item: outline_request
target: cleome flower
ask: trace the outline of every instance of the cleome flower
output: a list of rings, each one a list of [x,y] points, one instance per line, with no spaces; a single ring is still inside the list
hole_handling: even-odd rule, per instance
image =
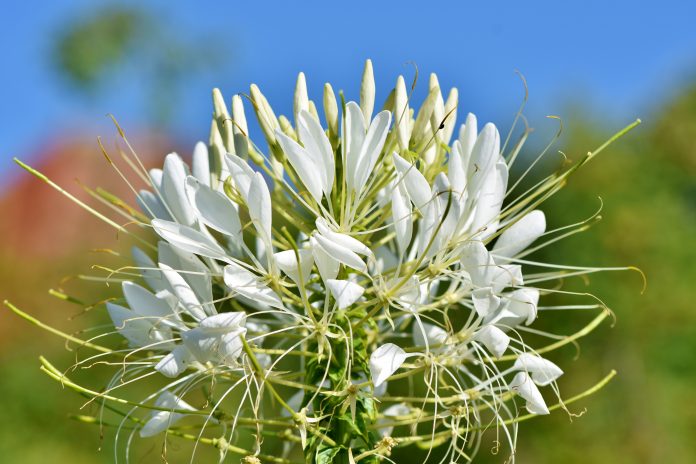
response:
[[[551,174],[521,194],[519,177],[512,183],[510,171],[529,131],[511,148],[491,122],[481,125],[472,113],[457,130],[458,92],[453,88],[445,99],[435,74],[430,77],[427,97],[416,110],[401,76],[377,114],[372,62],[367,61],[358,102],[338,100],[330,84],[324,86],[322,116],[308,95],[304,74],[298,76],[292,121],[275,113],[259,89],[252,84],[249,101],[269,148],[261,148],[250,139],[243,99],[234,95],[230,112],[219,90],[213,92],[214,115],[209,142],[196,145],[189,165],[175,152],[166,156],[162,169],[145,170],[133,152],[127,158],[147,184],[135,197],[142,213],[122,211],[144,231],[155,231],[156,243],[111,221],[124,234],[136,234],[145,245],[133,248],[132,263],[113,272],[123,276],[122,299],[105,303],[115,333],[125,340],[114,349],[95,344],[96,339],[80,342],[99,353],[77,363],[83,365],[108,358],[120,359],[109,386],[100,394],[75,384],[45,361],[43,370],[73,388],[108,402],[122,417],[119,429],[128,428],[142,437],[166,435],[219,447],[221,461],[231,454],[262,462],[295,462],[301,455],[309,463],[379,462],[403,446],[442,447],[442,462],[470,461],[480,446],[483,431],[494,428],[515,454],[518,421],[527,413],[540,416],[565,405],[555,382],[564,372],[545,355],[587,333],[607,315],[603,304],[540,307],[540,298],[557,291],[554,283],[564,277],[601,271],[527,260],[527,254],[586,227],[589,221],[549,231],[540,205],[563,186],[570,174],[599,152],[593,152],[571,168]],[[560,337],[532,327],[545,309],[600,309],[596,320],[573,336]],[[141,401],[124,400],[116,395],[124,388],[134,388]],[[272,450],[277,441],[283,442],[282,454]],[[130,438],[122,454],[130,459]],[[139,383],[146,376],[157,383]],[[255,442],[250,450],[238,444]]]

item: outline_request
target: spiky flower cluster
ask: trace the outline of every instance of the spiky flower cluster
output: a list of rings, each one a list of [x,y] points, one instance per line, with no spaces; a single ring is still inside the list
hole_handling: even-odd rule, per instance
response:
[[[250,100],[269,147],[266,151],[251,143],[241,96],[233,96],[231,116],[219,91],[213,91],[214,117],[209,144],[197,144],[190,167],[176,154],[167,155],[163,169],[144,170],[135,157],[131,162],[150,186],[136,195],[144,216],[129,213],[144,229],[151,227],[159,237],[154,258],[139,248],[133,249],[134,266],[116,271],[126,277],[137,268],[144,284],[127,277],[122,281],[123,299],[105,304],[114,327],[129,345],[109,350],[91,340],[79,343],[103,351],[80,364],[116,356],[118,369],[106,390],[99,393],[79,387],[45,361],[43,370],[72,387],[115,406],[129,405],[119,428],[132,430],[128,444],[135,435],[187,438],[219,447],[222,461],[230,453],[242,455],[244,462],[290,462],[303,455],[307,463],[382,462],[397,447],[416,445],[427,450],[443,445],[442,462],[469,461],[477,451],[484,430],[493,429],[514,455],[518,421],[563,405],[555,382],[564,371],[541,355],[574,340],[602,321],[604,312],[585,330],[561,339],[532,328],[542,309],[605,308],[600,304],[540,308],[539,296],[557,291],[550,284],[561,277],[598,271],[528,261],[525,256],[543,246],[585,227],[586,223],[549,231],[540,204],[560,189],[569,175],[596,152],[569,169],[552,174],[518,195],[519,180],[511,185],[509,171],[529,131],[509,150],[491,122],[480,128],[475,115],[468,114],[453,141],[458,104],[456,88],[444,100],[435,74],[430,77],[428,96],[415,112],[402,76],[376,115],[372,64],[367,61],[358,102],[338,100],[329,84],[323,90],[323,119],[308,96],[304,74],[299,75],[294,101],[294,122],[275,114],[257,86],[251,85]],[[118,390],[153,375],[159,384],[137,401],[119,398]],[[529,335],[542,344],[534,347],[524,340]]]

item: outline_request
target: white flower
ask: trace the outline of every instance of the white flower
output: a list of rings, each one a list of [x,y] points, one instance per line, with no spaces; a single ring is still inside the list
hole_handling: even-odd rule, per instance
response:
[[[546,231],[546,217],[538,205],[561,187],[574,169],[549,176],[525,193],[507,190],[511,166],[522,144],[508,149],[496,127],[468,113],[453,142],[459,97],[453,88],[445,101],[439,79],[431,74],[423,105],[417,107],[402,75],[382,106],[378,105],[372,62],[367,61],[356,102],[325,84],[322,98],[326,129],[303,73],[297,77],[291,120],[277,115],[256,84],[250,87],[251,105],[268,145],[264,148],[251,140],[242,95],[234,95],[230,112],[220,90],[213,90],[213,118],[208,144],[196,143],[189,168],[178,154],[168,154],[161,169],[145,170],[139,160],[129,160],[149,186],[134,192],[143,213],[131,217],[144,230],[153,229],[159,241],[133,249],[133,266],[126,265],[113,273],[123,273],[122,298],[105,304],[115,331],[127,339],[130,349],[102,350],[98,356],[123,356],[105,364],[119,367],[103,398],[116,399],[119,389],[151,374],[164,383],[154,411],[139,433],[150,437],[165,430],[194,409],[172,392],[200,391],[207,424],[189,435],[231,436],[245,444],[266,420],[294,435],[283,447],[287,452],[300,441],[304,451],[348,461],[357,449],[345,450],[347,443],[387,455],[393,441],[378,442],[363,430],[378,430],[385,437],[403,429],[425,433],[427,427],[453,450],[477,441],[488,425],[503,430],[514,450],[518,418],[511,404],[511,391],[523,399],[530,414],[549,413],[539,387],[551,386],[564,373],[559,366],[533,353],[544,352],[568,342],[532,326],[540,315],[540,295],[557,292],[557,279],[596,271],[528,260],[526,255],[558,239]],[[346,435],[338,446],[331,445],[339,416]],[[562,340],[546,346],[531,346],[534,339]],[[238,451],[237,446],[225,448],[220,437],[215,444],[226,452]],[[132,230],[107,219],[126,235]],[[420,357],[417,363],[405,364],[409,357]],[[262,447],[257,435],[255,453]]]

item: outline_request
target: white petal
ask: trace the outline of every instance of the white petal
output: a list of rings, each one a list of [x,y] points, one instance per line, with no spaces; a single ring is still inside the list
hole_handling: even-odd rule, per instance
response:
[[[465,189],[466,183],[466,168],[461,154],[459,141],[455,141],[452,147],[452,150],[449,156],[448,169],[448,178],[453,191],[461,196]]]
[[[324,180],[322,189],[328,198],[331,193],[334,181],[335,171],[335,163],[334,154],[330,142],[323,129],[316,118],[306,111],[300,112],[299,126],[298,128],[300,138],[306,150],[313,153],[313,158],[321,163],[314,167],[316,176],[317,169]]]
[[[196,211],[198,217],[202,223],[211,228],[226,235],[239,239],[241,235],[242,229],[237,209],[234,204],[226,195],[207,186],[201,183],[194,176],[188,176],[186,183],[187,192],[190,201]]]
[[[315,154],[311,153],[289,137],[278,130],[276,133],[276,137],[283,151],[302,182],[317,203],[321,203],[322,196],[324,190],[325,174],[317,170],[321,167],[320,160],[315,157]]]
[[[539,296],[539,290],[528,288],[522,288],[511,293],[508,298],[507,310],[519,317],[527,325],[531,324],[536,319]]]
[[[176,247],[188,252],[207,257],[226,261],[229,260],[224,249],[211,238],[199,231],[184,225],[168,221],[158,219],[154,219],[151,224],[157,233],[171,244]]]
[[[427,323],[422,323],[422,330],[420,324],[413,324],[412,335],[415,346],[426,346],[426,340],[428,346],[431,347],[434,345],[440,345],[444,344],[448,337],[447,332],[442,328],[436,325]]]
[[[183,415],[175,413],[171,413],[166,411],[157,411],[144,425],[140,430],[139,434],[141,438],[145,438],[155,436],[165,431],[183,417]]]
[[[422,173],[418,170],[416,166],[411,164],[394,152],[393,157],[395,167],[400,176],[397,182],[403,182],[410,197],[416,207],[422,212],[431,199],[431,190],[430,186]]]
[[[345,280],[337,280],[332,279],[327,280],[326,284],[334,298],[336,299],[339,309],[344,309],[350,306],[360,298],[364,293],[365,289],[361,286],[355,283]]]
[[[197,360],[204,363],[211,361],[227,364],[234,364],[241,354],[243,350],[243,345],[240,336],[246,332],[246,329],[240,329],[220,335],[213,330],[206,330],[198,326],[197,328],[184,332],[181,335],[184,344]]]
[[[421,290],[421,285],[418,277],[414,275],[400,288],[397,294],[397,301],[407,310],[412,311],[419,305],[422,299]],[[395,279],[390,285],[396,284],[401,279]]]
[[[159,319],[166,318],[173,318],[174,314],[171,307],[167,301],[158,298],[153,294],[141,286],[129,281],[123,281],[122,286],[123,293],[131,310],[139,315],[147,318],[152,323],[156,323]]]
[[[500,139],[499,134],[494,124],[488,123],[484,127],[477,139],[472,149],[470,162],[468,168],[468,185],[467,187],[472,194],[477,194],[485,180],[493,169],[493,168],[500,158]],[[462,149],[466,148],[462,146]]]
[[[153,411],[149,419],[140,430],[139,435],[144,438],[153,436],[163,432],[187,415],[182,413],[167,411]],[[193,411],[197,410],[180,398],[165,390],[155,403],[156,407],[174,410],[187,410]]]
[[[344,156],[346,184],[349,192],[356,190],[355,183],[356,180],[360,154],[366,134],[366,123],[359,107],[356,103],[351,101],[346,104],[344,118],[343,138],[344,142]]]
[[[474,339],[482,343],[494,356],[498,358],[502,356],[506,350],[510,342],[510,338],[500,329],[492,325],[486,325],[477,332]]]
[[[279,308],[283,308],[283,304],[277,294],[261,281],[260,277],[250,271],[235,263],[231,263],[224,268],[224,280],[227,286],[235,292],[247,298],[255,300],[263,304]]]
[[[188,349],[183,345],[179,345],[171,352],[159,361],[155,367],[156,370],[165,376],[171,378],[176,378],[187,369],[188,365],[193,361],[193,357]]]
[[[155,402],[155,407],[176,410],[185,410],[196,411],[196,409],[179,397],[170,392],[165,390],[157,399]]]
[[[212,316],[203,320],[198,327],[181,334],[184,344],[194,357],[201,362],[215,361],[230,364],[234,364],[243,351],[243,344],[240,337],[246,333],[244,325],[246,318],[246,314],[242,312],[235,312],[231,313],[224,313]]]
[[[149,175],[152,185],[156,190],[161,191],[162,187],[163,171],[160,169],[155,168],[148,171]]]
[[[155,193],[145,190],[140,190],[136,199],[140,208],[150,219],[157,218],[168,220],[172,220],[171,216]]]
[[[438,234],[440,238],[440,243],[447,243],[454,233],[461,215],[460,207],[459,196],[454,193],[447,177],[442,171],[436,177],[434,183],[432,196],[436,199],[439,204],[439,210],[441,214],[436,223],[441,224]],[[443,220],[442,216],[447,210],[447,215]]]
[[[469,241],[462,248],[460,261],[464,270],[469,273],[473,284],[478,287],[485,287],[489,285],[494,268],[493,260],[486,248],[480,241]]]
[[[403,182],[393,186],[391,199],[393,224],[395,230],[397,243],[402,254],[405,253],[412,237],[413,227],[413,221],[411,203],[408,197]]]
[[[260,235],[269,247],[271,246],[272,232],[272,208],[269,189],[263,177],[260,173],[256,172],[251,182],[248,199],[246,199],[251,219]]]
[[[468,170],[469,163],[471,158],[471,154],[478,135],[477,120],[475,116],[471,112],[466,116],[465,124],[461,126],[458,140],[460,145],[462,160],[464,168]]]
[[[340,266],[339,261],[334,258],[324,250],[315,238],[311,236],[310,243],[313,257],[323,281],[325,282],[330,279],[335,279],[338,274]]]
[[[198,297],[186,280],[176,271],[164,263],[160,263],[160,268],[162,269],[162,273],[188,314],[198,320],[203,319],[214,311],[214,307],[202,304]]]
[[[192,174],[198,181],[207,186],[210,186],[210,173],[208,147],[204,143],[199,141],[194,148],[192,158]]]
[[[391,122],[391,113],[388,111],[381,111],[371,123],[362,145],[358,158],[355,174],[355,188],[357,192],[361,192],[374,168],[385,142]]]
[[[538,356],[528,353],[522,353],[514,363],[513,368],[518,370],[527,372],[536,384],[542,386],[548,385],[553,382],[561,376],[563,372],[559,367],[552,362]]]
[[[332,231],[329,227],[324,218],[319,217],[315,222],[318,230],[323,237],[335,243],[356,253],[366,256],[370,256],[373,254],[369,247],[368,247],[358,240],[348,235]]]
[[[234,187],[238,190],[241,196],[247,201],[252,180],[255,173],[249,166],[245,160],[233,154],[227,154],[225,157],[225,161],[230,172]]]
[[[187,226],[193,225],[195,221],[194,213],[188,202],[185,190],[185,180],[188,173],[186,166],[179,156],[174,153],[170,153],[165,159],[163,173],[161,193],[164,200],[177,221],[178,222]]]
[[[494,312],[498,307],[500,303],[500,298],[493,293],[490,287],[476,289],[472,293],[472,301],[475,309],[479,317],[485,318]]]
[[[206,313],[210,315],[215,314],[215,309],[212,303],[213,298],[212,291],[212,283],[211,270],[203,263],[199,257],[192,253],[179,249],[164,241],[158,242],[158,255],[160,266],[163,264],[177,271],[182,279],[188,284],[195,295],[197,300],[201,302]],[[175,293],[170,284],[167,289]]]
[[[523,277],[520,265],[513,265],[505,264],[503,265],[497,265],[492,267],[491,278],[491,283],[494,293],[498,294],[505,288],[523,285]]]
[[[370,357],[369,366],[373,385],[377,387],[387,380],[403,363],[408,357],[413,356],[408,354],[401,348],[391,343],[388,343],[381,346],[374,351]]]
[[[427,250],[426,260],[435,254],[441,249],[441,242],[442,236],[439,234],[434,236],[442,219],[443,212],[438,201],[432,201],[425,206],[421,211],[423,215],[417,235],[418,251],[418,257],[422,256]]]
[[[299,249],[296,254],[295,250],[288,250],[275,253],[274,258],[279,268],[293,280],[297,284],[304,284],[309,279],[314,262],[312,255],[312,251],[308,249]],[[300,281],[300,271],[301,271],[302,277],[302,281]],[[299,267],[297,258],[299,254]]]
[[[354,252],[347,248],[329,240],[320,234],[315,234],[314,238],[321,247],[329,256],[347,266],[364,273],[367,273],[367,267],[363,260]]]
[[[438,131],[439,139],[446,144],[448,144],[452,136],[457,118],[458,98],[458,91],[456,88],[452,88],[444,104],[444,109],[443,113],[446,118],[444,122],[444,127]]]
[[[221,328],[229,330],[240,328],[245,326],[246,322],[246,313],[242,312],[227,312],[225,313],[218,314],[208,317],[201,321],[199,325],[206,328]]]
[[[255,256],[259,262],[263,263],[267,262],[268,253],[266,243],[261,237],[257,236],[255,239]]]
[[[167,288],[166,283],[163,279],[162,275],[157,266],[151,258],[139,248],[133,246],[132,251],[132,256],[136,266],[139,268],[138,270],[149,287],[157,292]]]
[[[381,274],[388,270],[393,268],[397,266],[399,262],[399,259],[395,253],[390,250],[387,246],[380,246],[375,252],[375,258],[376,262],[375,267],[377,274]]]
[[[518,221],[505,230],[498,239],[493,249],[493,253],[497,256],[504,257],[513,257],[525,249],[545,232],[546,226],[545,216],[543,212],[538,209],[527,214]],[[496,262],[502,262],[498,258]]]
[[[106,309],[117,331],[134,346],[142,346],[149,345],[152,341],[150,334],[153,325],[129,309],[110,302],[106,304]]]
[[[549,411],[541,394],[537,387],[528,375],[523,372],[518,372],[509,385],[510,389],[518,393],[526,402],[526,409],[531,413],[541,415],[549,414]]]
[[[484,240],[492,235],[497,231],[499,220],[499,215],[501,210],[507,187],[508,173],[507,165],[503,162],[498,162],[484,180],[478,193],[475,215],[471,227],[472,231],[480,233],[479,238]]]

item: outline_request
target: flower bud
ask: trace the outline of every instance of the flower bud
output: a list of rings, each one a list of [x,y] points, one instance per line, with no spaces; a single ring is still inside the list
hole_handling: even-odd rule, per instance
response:
[[[305,74],[301,71],[298,75],[295,89],[294,98],[294,119],[296,124],[298,123],[299,115],[301,111],[309,109],[309,103]]]
[[[257,118],[268,144],[273,147],[277,145],[275,137],[275,130],[279,128],[279,124],[273,111],[264,95],[261,92],[257,85],[253,84],[250,87],[251,97]]]
[[[212,93],[214,110],[214,118],[221,136],[223,144],[227,151],[234,152],[233,141],[233,125],[228,110],[221,93],[218,88],[214,88]]]
[[[374,107],[375,95],[375,83],[372,63],[369,59],[365,62],[360,91],[360,107],[365,119],[365,124],[369,126],[371,120]]]
[[[324,86],[324,94],[323,98],[324,110],[329,133],[329,137],[333,140],[337,138],[339,133],[338,126],[338,109],[335,95],[332,87],[328,82]]]
[[[407,150],[409,147],[409,143],[411,132],[411,120],[410,111],[408,103],[408,95],[403,76],[399,76],[397,80],[394,97],[394,114],[397,137],[398,143],[401,150]]]

